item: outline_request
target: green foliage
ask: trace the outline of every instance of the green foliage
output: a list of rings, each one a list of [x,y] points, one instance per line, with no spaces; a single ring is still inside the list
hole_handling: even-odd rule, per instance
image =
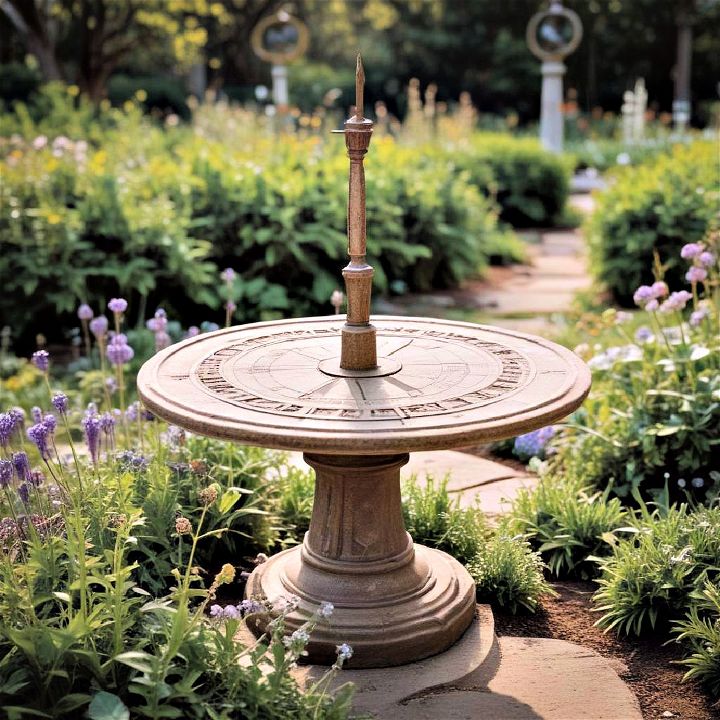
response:
[[[489,532],[484,516],[479,507],[461,508],[458,497],[453,498],[447,489],[448,477],[439,482],[427,475],[426,482],[421,482],[414,476],[403,484],[403,510],[406,529],[416,542],[448,552],[461,562],[468,563],[477,553]]]
[[[146,111],[154,109],[163,113],[174,113],[185,120],[190,118],[190,110],[186,101],[187,93],[182,80],[178,78],[162,78],[150,76],[132,77],[119,74],[114,76],[108,81],[107,96],[111,103],[117,106],[129,101],[139,101]]]
[[[466,151],[458,151],[458,163],[469,172],[472,182],[484,191],[491,193],[500,206],[500,219],[515,227],[552,226],[561,218],[569,193],[569,182],[571,166],[567,159],[544,150],[535,138],[515,138],[510,135],[485,133],[473,135]]]
[[[685,618],[676,623],[674,627],[678,640],[684,643],[689,649],[690,654],[681,663],[688,667],[684,680],[696,680],[702,683],[714,697],[720,697],[720,586],[717,581],[713,582],[707,580],[702,588],[693,591],[691,597],[694,601],[687,612]]]
[[[53,312],[74,323],[73,310],[80,299],[102,307],[107,298],[121,294],[129,299],[131,318],[146,300],[149,308],[160,304],[187,323],[203,321],[208,306],[218,311],[224,299],[217,275],[219,268],[236,267],[239,275],[234,287],[238,311],[234,319],[244,321],[327,312],[329,296],[339,283],[339,269],[345,261],[347,158],[337,140],[324,145],[319,138],[288,134],[279,141],[254,114],[218,105],[199,108],[193,127],[160,128],[142,117],[136,105],[126,111],[106,109],[98,117],[82,101],[75,111],[67,94],[64,100],[53,90],[46,96],[53,108],[50,118],[36,123],[27,107],[3,119],[6,132],[22,135],[1,148],[3,181],[0,191],[0,232],[3,238],[0,272],[10,280],[0,301],[0,311],[18,334],[29,333],[29,318]],[[457,167],[454,154],[429,147],[427,153],[398,145],[392,139],[377,137],[368,160],[368,254],[375,267],[375,288],[382,293],[395,281],[412,291],[451,286],[480,271],[491,256],[517,256],[517,247],[499,227],[493,206]],[[22,312],[11,298],[27,296]]]
[[[591,249],[592,267],[615,299],[623,305],[631,305],[634,291],[639,285],[653,282],[653,254],[657,253],[667,262],[665,279],[672,287],[682,283],[685,268],[678,256],[682,244],[699,240],[705,235],[720,203],[720,193],[717,172],[717,144],[712,142],[698,141],[688,146],[677,145],[671,153],[660,155],[644,164],[618,171],[615,180],[607,190],[598,195],[597,206],[586,227]]]
[[[300,542],[309,528],[313,505],[315,483],[314,472],[287,464],[277,470],[279,474],[278,487],[278,513],[282,520],[283,527],[288,528],[291,541]]]
[[[682,620],[686,609],[692,604],[691,593],[703,590],[706,581],[716,582],[720,571],[720,508],[690,510],[686,504],[658,510],[651,514],[644,511],[636,533],[616,544],[611,555],[601,562],[601,575],[597,582],[600,587],[594,598],[602,615],[598,623],[603,628],[627,635],[640,635],[652,629]]]
[[[539,487],[532,490],[524,489],[520,491],[513,505],[510,523],[512,531],[522,534],[542,556],[552,574],[558,577],[570,576],[589,577],[595,574],[595,569],[588,557],[608,554],[617,539],[615,532],[628,522],[628,515],[617,498],[608,500],[607,493],[594,492],[575,481],[565,479],[552,475],[542,477]]]
[[[533,551],[529,543],[520,536],[511,537],[499,531],[479,546],[478,551],[468,564],[467,568],[476,584],[478,601],[491,603],[506,609],[515,614],[521,607],[531,612],[536,611],[540,597],[550,595],[554,592],[543,576],[545,566],[539,554]]]

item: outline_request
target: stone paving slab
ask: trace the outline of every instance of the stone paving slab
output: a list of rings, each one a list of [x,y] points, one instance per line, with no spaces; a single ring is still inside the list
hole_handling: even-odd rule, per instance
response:
[[[476,671],[449,686],[431,688],[427,693],[385,708],[375,716],[380,720],[643,720],[636,697],[618,675],[617,663],[579,645],[560,640],[518,637],[501,637],[496,644],[500,662],[490,659]]]

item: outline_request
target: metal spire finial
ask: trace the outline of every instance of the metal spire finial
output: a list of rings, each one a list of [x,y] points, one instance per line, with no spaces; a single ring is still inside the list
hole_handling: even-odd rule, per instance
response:
[[[358,52],[356,66],[356,103],[355,101],[356,109],[355,116],[359,119],[364,119],[364,102],[363,98],[365,78],[364,70],[360,53]]]

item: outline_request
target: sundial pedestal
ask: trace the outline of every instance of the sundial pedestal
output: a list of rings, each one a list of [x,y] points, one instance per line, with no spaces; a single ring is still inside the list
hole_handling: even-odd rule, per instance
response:
[[[461,564],[445,553],[414,544],[404,527],[400,490],[399,470],[408,460],[408,454],[378,455],[304,455],[306,461],[316,472],[315,498],[311,523],[302,546],[281,552],[256,569],[249,578],[245,595],[272,597],[294,594],[300,598],[300,606],[285,619],[289,630],[299,628],[324,600],[334,603],[335,609],[328,622],[321,622],[312,634],[308,650],[310,662],[332,665],[340,640],[353,646],[352,667],[380,667],[404,664],[441,652],[454,644],[471,622],[475,611],[475,588],[471,577]]]

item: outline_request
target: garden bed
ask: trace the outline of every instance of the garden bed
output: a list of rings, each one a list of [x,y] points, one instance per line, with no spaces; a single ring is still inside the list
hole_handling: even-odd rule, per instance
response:
[[[511,615],[501,611],[495,611],[495,626],[497,635],[551,638],[576,643],[592,649],[604,656],[621,661],[623,668],[618,663],[618,673],[638,698],[644,718],[648,720],[666,717],[675,717],[684,720],[713,720],[718,717],[719,710],[698,685],[691,682],[680,685],[685,669],[672,663],[679,657],[678,648],[673,643],[666,645],[667,637],[660,635],[655,637],[623,639],[611,633],[606,633],[593,625],[599,616],[593,609],[591,599],[596,587],[594,583],[563,581],[552,583],[559,596],[545,599],[535,614]],[[672,716],[662,714],[670,711]]]

